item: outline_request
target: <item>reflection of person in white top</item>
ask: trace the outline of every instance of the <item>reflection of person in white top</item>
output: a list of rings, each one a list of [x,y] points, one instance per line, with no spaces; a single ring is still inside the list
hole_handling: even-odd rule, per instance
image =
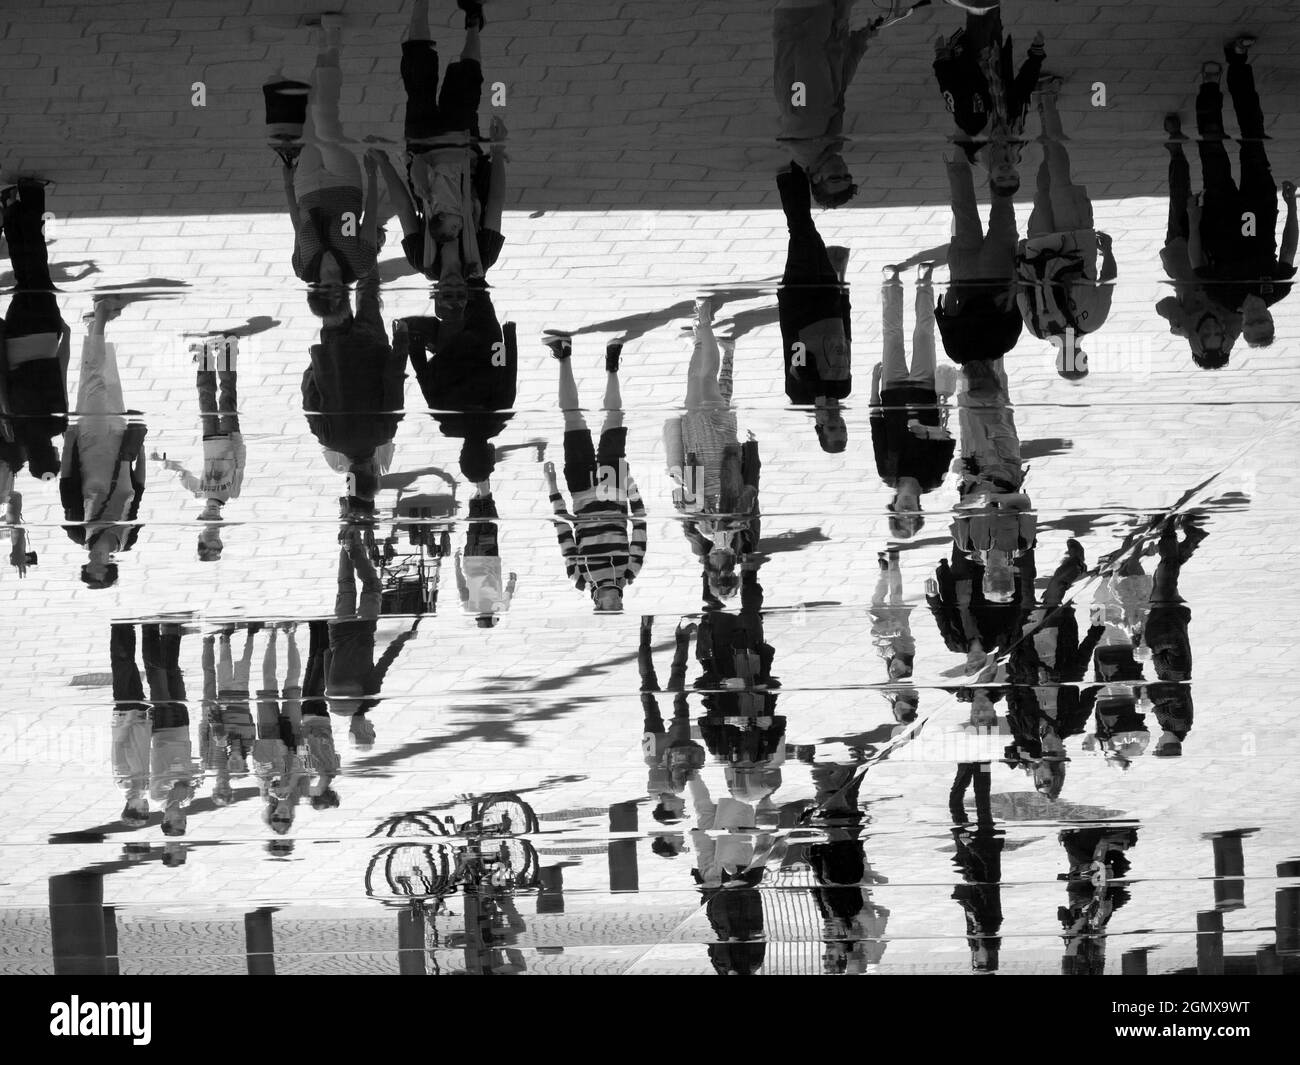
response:
[[[203,439],[203,464],[201,473],[197,476],[180,463],[154,452],[150,458],[162,461],[164,468],[178,473],[182,486],[205,503],[198,519],[207,523],[198,536],[198,558],[203,561],[214,561],[220,558],[224,546],[220,536],[223,504],[240,495],[246,463],[246,449],[239,424],[237,393],[237,370],[238,336],[230,335],[208,339],[192,346],[198,366],[196,377]]]
[[[455,553],[455,573],[459,595],[464,609],[475,616],[479,628],[490,628],[497,624],[499,614],[508,610],[513,599],[518,575],[510,571],[508,582],[502,581],[502,564],[499,555],[498,529],[494,520],[498,517],[488,480],[476,485],[476,492],[469,505],[470,524],[467,531],[465,551]]]
[[[82,567],[82,581],[94,588],[110,587],[118,577],[112,554],[129,547],[135,538],[123,523],[134,521],[145,484],[145,465],[142,447],[143,427],[129,424],[114,346],[105,340],[105,325],[120,314],[124,302],[116,297],[96,297],[93,315],[87,315],[76,402],[77,418],[67,432],[60,478],[66,518],[80,524],[69,531],[88,548],[89,562]]]
[[[691,519],[682,526],[695,554],[700,558],[712,593],[721,600],[733,596],[740,585],[734,571],[738,561],[744,562],[746,518],[757,510],[757,486],[745,483],[743,453],[738,437],[736,413],[731,406],[735,341],[715,336],[711,301],[696,300],[692,353],[688,370],[684,413],[667,419],[663,432],[666,465],[675,485],[673,492],[674,507]]]
[[[1094,229],[1092,203],[1085,187],[1072,182],[1069,157],[1063,142],[1065,138],[1057,108],[1060,78],[1044,77],[1035,93],[1042,132],[1043,157],[1038,173],[1034,208],[1029,220],[1027,237],[1017,247],[1018,303],[1027,328],[1038,337],[1059,342],[1057,372],[1068,380],[1080,380],[1088,371],[1086,355],[1074,345],[1072,337],[1099,330],[1109,314],[1117,269],[1109,235]]]

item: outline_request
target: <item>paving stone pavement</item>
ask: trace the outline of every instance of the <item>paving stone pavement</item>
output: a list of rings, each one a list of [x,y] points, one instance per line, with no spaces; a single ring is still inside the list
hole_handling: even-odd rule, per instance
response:
[[[574,328],[577,377],[589,404],[597,405],[604,341],[628,336],[623,372],[631,465],[648,503],[650,551],[621,618],[600,618],[564,579],[542,477],[529,449],[510,452],[494,481],[507,568],[519,573],[519,593],[500,627],[484,632],[460,611],[452,581],[386,678],[373,751],[343,750],[339,809],[299,813],[288,855],[273,857],[251,781],[226,808],[196,798],[185,865],[167,868],[158,824],[127,834],[110,768],[108,623],[188,610],[202,619],[317,618],[332,613],[340,480],[305,427],[298,384],[316,328],[287,263],[293,238],[262,132],[261,82],[273,68],[304,75],[313,60],[299,2],[38,4],[5,21],[0,41],[0,173],[51,176],[51,255],[76,354],[93,289],[140,284],[166,298],[132,303],[111,327],[128,404],[145,412],[149,447],[193,467],[202,451],[186,335],[266,317],[276,325],[241,344],[240,407],[250,462],[218,565],[195,559],[196,501],[152,461],[140,543],[110,591],[83,588],[54,487],[20,480],[39,566],[0,583],[0,646],[4,647],[0,740],[0,973],[51,972],[50,878],[87,869],[116,911],[121,972],[245,972],[244,912],[275,904],[277,972],[397,972],[396,910],[365,895],[375,827],[393,814],[499,790],[517,790],[542,814],[541,865],[563,865],[565,914],[534,894],[519,900],[526,972],[709,972],[713,933],[690,875],[695,846],[671,860],[656,854],[640,745],[636,617],[656,614],[656,660],[667,663],[676,617],[700,611],[699,570],[671,509],[660,429],[683,395],[692,299],[711,290],[736,329],[736,407],[763,450],[764,587],[789,742],[843,761],[848,740],[889,735],[891,718],[866,611],[888,530],[883,488],[867,447],[869,370],[880,347],[879,268],[947,240],[950,215],[941,159],[950,122],[932,82],[930,41],[960,20],[942,5],[921,11],[874,42],[848,97],[849,156],[863,191],[849,207],[816,216],[826,239],[850,247],[856,382],[844,455],[819,451],[807,412],[785,409],[775,297],[786,241],[773,178],[770,4],[752,2],[494,3],[483,41],[486,78],[506,84],[512,182],[492,297],[522,338],[518,410],[500,443],[561,442],[552,361],[534,339],[546,327]],[[1179,108],[1188,124],[1198,68],[1240,26],[1253,30],[1276,177],[1300,174],[1295,22],[1275,6],[1204,3],[1034,3],[1010,5],[1003,18],[1020,43],[1044,30],[1051,69],[1066,77],[1062,106],[1077,180],[1087,186],[1121,268],[1110,319],[1089,346],[1093,373],[1080,387],[1059,380],[1048,348],[1026,334],[1005,360],[1039,525],[1040,577],[1076,535],[1093,561],[1120,542],[1136,516],[1169,508],[1211,475],[1209,537],[1182,576],[1196,658],[1197,718],[1181,759],[1143,758],[1123,773],[1073,739],[1065,807],[1041,806],[1024,774],[994,762],[992,788],[1005,818],[1003,972],[1060,971],[1061,824],[1094,816],[1138,823],[1130,901],[1109,925],[1108,972],[1124,952],[1151,948],[1151,972],[1197,966],[1196,913],[1214,908],[1210,832],[1247,828],[1244,907],[1225,913],[1225,950],[1245,957],[1272,942],[1278,863],[1295,859],[1295,597],[1285,595],[1294,552],[1298,317],[1293,300],[1276,305],[1276,344],[1234,353],[1230,370],[1201,373],[1152,308],[1167,290],[1159,260],[1167,210],[1160,116]],[[917,741],[867,772],[870,865],[890,880],[871,894],[889,913],[878,972],[969,972],[947,801],[955,757]],[[401,141],[400,0],[346,4],[342,109],[352,135]],[[952,694],[963,658],[947,651],[921,597],[925,579],[947,551],[951,482],[926,500],[927,528],[902,547],[903,581],[913,612],[921,708],[938,729],[966,712]],[[807,876],[765,897],[769,972],[821,972],[822,929]],[[440,436],[410,379],[393,469],[456,468],[456,443]],[[383,253],[385,319],[423,312],[429,302],[391,236]],[[790,809],[816,795],[810,766],[788,758],[776,800]],[[181,662],[192,701],[202,678],[198,635],[184,638]],[[461,40],[449,4],[438,4],[439,41]],[[611,828],[612,807],[639,803],[633,827]],[[704,770],[715,796],[727,792],[718,764]],[[1028,179],[1016,205],[1022,228],[1030,209]],[[1107,106],[1089,106],[1094,82],[1105,82]],[[381,646],[407,626],[385,618]],[[126,862],[125,842],[153,847]],[[189,105],[200,80],[208,105]]]

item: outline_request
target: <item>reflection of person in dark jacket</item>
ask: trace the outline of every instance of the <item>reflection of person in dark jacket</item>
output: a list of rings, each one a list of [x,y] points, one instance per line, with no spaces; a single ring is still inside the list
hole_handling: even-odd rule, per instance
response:
[[[1174,293],[1159,300],[1154,308],[1169,324],[1171,334],[1186,338],[1196,366],[1204,369],[1215,369],[1226,365],[1233,346],[1241,331],[1241,315],[1224,310],[1210,301],[1191,261],[1191,215],[1197,207],[1192,195],[1190,168],[1184,148],[1185,136],[1181,131],[1181,121],[1175,113],[1165,118],[1165,129],[1170,135],[1166,148],[1170,156],[1168,173],[1169,207],[1165,242],[1160,254],[1163,268],[1174,289]]]
[[[1193,707],[1190,683],[1192,679],[1192,655],[1188,632],[1192,612],[1177,590],[1181,568],[1209,534],[1198,523],[1204,519],[1198,515],[1185,515],[1166,524],[1158,543],[1159,563],[1155,572],[1150,598],[1150,607],[1143,638],[1152,655],[1152,665],[1158,679],[1146,689],[1162,731],[1154,753],[1165,757],[1181,755],[1181,745],[1192,725]],[[1184,536],[1180,542],[1176,533],[1183,530]]]
[[[866,856],[863,834],[866,819],[858,798],[864,776],[854,765],[814,764],[813,771],[819,814],[813,823],[825,833],[825,842],[809,843],[806,853],[815,884],[811,893],[823,922],[823,972],[829,975],[862,974],[868,965],[880,963],[885,950],[885,932],[890,910],[872,900],[871,885],[888,881],[873,870]]]
[[[465,478],[475,484],[489,480],[497,460],[493,440],[511,419],[517,390],[518,356],[514,323],[500,324],[488,288],[472,285],[464,308],[441,301],[436,302],[437,317],[409,317],[395,322],[393,348],[399,360],[409,359],[427,404],[444,435],[463,440],[459,461]]]
[[[374,743],[374,728],[366,715],[378,702],[384,678],[404,646],[415,635],[421,616],[415,616],[409,629],[394,639],[377,663],[374,656],[380,606],[381,584],[371,554],[373,541],[364,527],[350,523],[340,534],[338,585],[334,614],[328,625],[329,645],[324,656],[325,692],[331,714],[351,718],[350,729],[354,742],[365,751]]]
[[[1222,70],[1217,62],[1206,63],[1196,103],[1198,143],[1205,189],[1202,200],[1189,201],[1189,256],[1195,275],[1221,315],[1240,315],[1242,334],[1253,348],[1272,344],[1276,328],[1269,308],[1291,292],[1298,233],[1294,184],[1287,182],[1282,189],[1287,211],[1280,250],[1277,243],[1277,188],[1267,155],[1264,118],[1248,55],[1255,38],[1241,37],[1225,46],[1227,85],[1236,111],[1240,136],[1240,181],[1233,183],[1223,120],[1223,95],[1218,81]],[[1223,365],[1227,360],[1226,350],[1221,356]]]
[[[70,355],[70,331],[60,313],[50,273],[47,246],[43,230],[45,209],[45,182],[28,179],[0,191],[0,207],[3,211],[3,231],[13,269],[14,289],[6,315],[0,326],[0,414],[12,415],[4,421],[35,478],[51,479],[59,469],[59,455],[52,439],[67,429],[68,399],[66,381]]]
[[[878,475],[886,485],[895,489],[894,499],[890,502],[890,533],[897,538],[911,538],[925,524],[920,511],[920,496],[941,486],[957,444],[946,427],[946,409],[942,404],[936,369],[934,329],[934,295],[930,276],[933,263],[925,263],[917,279],[911,365],[907,362],[903,326],[903,287],[898,275],[900,267],[888,267],[886,280],[882,286],[883,334],[882,362],[873,371],[871,402],[871,431]]]
[[[1065,950],[1062,959],[1062,975],[1103,975],[1105,967],[1105,938],[1107,925],[1114,912],[1130,900],[1126,879],[1131,864],[1125,853],[1138,842],[1137,828],[1112,827],[1068,829],[1059,834],[1059,841],[1066,851],[1070,868],[1057,878],[1066,883],[1068,904],[1058,908],[1058,919],[1062,925]]]
[[[995,10],[986,14],[967,13],[966,25],[946,40],[939,36],[933,66],[941,94],[964,138],[961,144],[971,164],[983,150],[992,188],[1001,196],[1012,196],[1019,187],[1018,166],[1026,113],[1046,54],[1041,32],[1033,40],[1026,59],[1017,72],[1014,66],[1012,38],[1003,38],[1000,12]]]
[[[843,452],[847,446],[847,431],[839,406],[851,391],[851,335],[849,290],[843,279],[847,265],[847,248],[827,249],[811,216],[811,196],[806,175],[795,165],[778,175],[777,182],[789,232],[786,266],[778,291],[778,310],[782,335],[786,393],[792,404],[814,406],[815,428],[822,449],[829,453]]]
[[[691,637],[697,626],[683,621],[677,628],[667,690],[673,693],[673,716],[666,729],[656,695],[661,690],[653,662],[651,641],[654,617],[646,614],[641,620],[638,660],[643,716],[642,752],[648,769],[647,793],[654,806],[652,816],[662,824],[676,823],[684,817],[685,804],[682,797],[689,775],[705,764],[705,750],[691,738],[691,724],[685,677]]]
[[[949,807],[953,822],[952,832],[956,848],[953,861],[962,877],[962,882],[954,887],[952,898],[961,905],[965,918],[972,970],[981,973],[997,972],[999,965],[1000,933],[1003,917],[1001,901],[1001,857],[1005,842],[1003,832],[996,827],[991,808],[991,786],[990,763],[959,763],[949,795]],[[965,808],[966,791],[973,782],[976,804],[976,821],[970,821]]]
[[[309,366],[305,369],[302,382],[303,409],[310,429],[324,448],[345,458],[349,472],[348,512],[371,515],[379,473],[376,452],[392,441],[402,416],[405,355],[394,352],[382,320],[378,277],[372,273],[357,286],[357,313],[340,324],[325,323],[320,330],[320,342],[311,348]]]

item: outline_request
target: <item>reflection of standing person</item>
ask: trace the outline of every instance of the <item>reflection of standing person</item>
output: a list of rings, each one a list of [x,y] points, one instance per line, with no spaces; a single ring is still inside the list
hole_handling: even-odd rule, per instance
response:
[[[163,806],[162,831],[166,836],[184,836],[187,825],[186,808],[194,795],[196,776],[183,676],[179,664],[181,632],[179,624],[147,624],[141,626],[143,662],[149,687],[149,703],[144,701],[144,690],[136,660],[136,632],[133,624],[117,623],[111,627],[110,651],[113,679],[114,710],[112,732],[113,767],[116,780],[127,797],[121,820],[135,828],[147,822],[150,800]]]
[[[660,824],[673,824],[683,819],[685,806],[682,796],[689,775],[703,767],[705,759],[704,749],[692,739],[685,675],[694,625],[686,622],[678,624],[667,689],[673,696],[673,716],[666,728],[656,695],[661,689],[653,661],[652,648],[653,616],[645,615],[641,620],[638,660],[643,717],[642,752],[648,771],[647,792],[654,805],[652,815]]]
[[[1187,339],[1195,364],[1203,369],[1213,369],[1226,365],[1233,345],[1241,331],[1240,315],[1226,311],[1210,301],[1201,282],[1196,276],[1190,257],[1190,222],[1189,205],[1192,201],[1190,169],[1184,146],[1186,138],[1181,131],[1181,121],[1175,113],[1165,118],[1165,129],[1169,136],[1165,146],[1170,155],[1168,175],[1169,193],[1169,211],[1166,236],[1161,258],[1165,273],[1173,284],[1174,294],[1158,301],[1155,311],[1169,322],[1171,334]]]
[[[1125,855],[1138,841],[1137,829],[1117,827],[1068,829],[1059,834],[1059,841],[1065,850],[1069,862],[1068,871],[1057,878],[1066,881],[1067,905],[1058,908],[1058,918],[1064,931],[1062,937],[1066,948],[1062,958],[1062,975],[1104,975],[1106,929],[1112,914],[1130,900],[1126,877],[1132,865]]]
[[[1092,204],[1086,188],[1073,182],[1063,128],[1057,108],[1060,78],[1048,78],[1037,91],[1043,158],[1038,171],[1034,208],[1029,219],[1027,237],[1017,248],[1018,304],[1026,326],[1037,338],[1059,340],[1057,373],[1068,380],[1079,380],[1088,373],[1086,355],[1074,345],[1074,338],[1098,330],[1108,317],[1117,270],[1109,235],[1094,229]]]
[[[1195,524],[1196,518],[1187,518],[1166,524],[1158,543],[1159,561],[1153,580],[1148,614],[1143,638],[1152,655],[1152,664],[1158,679],[1146,689],[1162,732],[1154,752],[1158,757],[1180,756],[1183,741],[1191,728],[1194,710],[1190,685],[1192,678],[1192,655],[1188,632],[1191,613],[1178,588],[1180,571],[1209,533]],[[1177,531],[1180,526],[1185,535],[1179,542]]]
[[[377,663],[374,656],[382,587],[370,550],[373,540],[359,526],[349,525],[341,534],[334,616],[328,622],[329,648],[325,658],[325,692],[330,713],[350,718],[350,732],[354,742],[365,751],[374,744],[375,730],[367,714],[377,704],[384,678],[407,641],[414,637],[421,617],[415,616],[410,629],[394,639]]]
[[[863,830],[866,818],[859,802],[859,790],[866,775],[856,772],[856,767],[830,764],[814,764],[813,772],[819,815],[815,824],[825,835],[825,840],[809,844],[806,854],[815,885],[812,889],[813,900],[822,919],[823,971],[827,975],[862,974],[869,965],[879,964],[886,949],[885,933],[890,910],[874,901],[871,891],[872,884],[887,882],[885,877],[875,873],[867,859]],[[846,774],[852,778],[849,784],[843,785]]]
[[[1298,232],[1294,184],[1286,188],[1287,214],[1280,253],[1276,242],[1277,190],[1266,152],[1264,118],[1247,54],[1254,38],[1241,37],[1225,46],[1227,82],[1238,120],[1240,136],[1240,179],[1233,181],[1222,117],[1223,98],[1219,83],[1221,68],[1216,62],[1203,65],[1203,80],[1196,102],[1199,151],[1205,188],[1203,209],[1197,204],[1189,205],[1191,233],[1188,250],[1197,277],[1204,282],[1209,299],[1225,312],[1242,314],[1242,334],[1251,347],[1269,346],[1274,340],[1274,322],[1268,307],[1290,294]]]
[[[912,538],[925,524],[920,511],[920,496],[939,487],[951,462],[956,443],[945,427],[946,413],[941,407],[936,377],[934,297],[930,274],[934,264],[924,263],[917,279],[911,365],[907,360],[903,328],[903,287],[898,275],[899,267],[888,267],[882,290],[883,359],[873,374],[870,424],[878,474],[886,485],[896,490],[890,505],[890,535],[900,538]]]
[[[357,289],[357,315],[336,326],[327,323],[321,327],[319,342],[310,348],[310,364],[304,371],[301,388],[303,409],[310,429],[327,452],[337,452],[346,461],[348,473],[347,514],[372,516],[380,471],[379,454],[392,443],[403,414],[405,353],[397,353],[390,343],[382,318],[378,275],[371,274]]]
[[[553,519],[568,578],[591,595],[597,614],[622,610],[624,591],[641,571],[648,541],[644,503],[626,465],[626,435],[618,373],[621,345],[609,344],[606,355],[605,421],[596,444],[584,418],[571,365],[571,339],[567,334],[549,333],[543,339],[559,363],[558,403],[564,418],[564,478],[573,502],[568,510],[556,479],[554,464],[548,461],[544,468],[554,514]]]
[[[339,57],[341,16],[326,13],[321,20],[321,46],[311,78],[302,149],[295,166],[282,168],[286,200],[295,235],[292,265],[296,276],[313,287],[308,301],[314,313],[328,322],[349,317],[347,286],[374,273],[380,241],[378,230],[378,186],[372,166],[368,190],[364,195],[361,167],[341,126],[339,107],[341,80]]]
[[[341,762],[335,746],[325,693],[326,681],[326,663],[329,647],[329,630],[327,620],[315,619],[309,622],[309,637],[308,658],[302,686],[302,717],[303,767],[306,772],[315,774],[316,780],[311,786],[311,806],[319,810],[339,807],[340,799],[331,782],[341,773]]]
[[[889,680],[899,680],[912,676],[916,645],[910,626],[911,606],[906,604],[903,593],[898,549],[891,549],[878,555],[880,569],[870,608],[872,641],[878,655],[884,661]]]
[[[494,145],[489,158],[479,146],[478,110],[483,86],[479,32],[484,23],[479,3],[465,13],[465,42],[458,60],[448,64],[439,89],[440,57],[429,29],[428,0],[414,0],[410,22],[402,46],[401,72],[406,94],[404,131],[407,144],[409,181],[403,180],[385,154],[374,149],[404,232],[402,247],[408,263],[451,295],[462,296],[466,285],[481,279],[497,260],[504,242],[501,231],[505,189],[505,124],[493,117],[490,130]]]
[[[786,395],[794,405],[815,405],[815,429],[823,451],[840,454],[847,446],[847,430],[839,406],[851,391],[851,331],[849,289],[844,282],[848,253],[844,248],[827,249],[811,216],[811,197],[806,176],[795,164],[778,175],[777,182],[789,235],[785,268],[778,291],[778,311],[782,337]]]
[[[965,27],[954,32],[948,40],[938,37],[933,68],[943,100],[961,134],[958,142],[971,165],[982,151],[995,199],[1011,197],[1021,185],[1018,172],[1026,113],[1045,53],[1043,34],[1037,34],[1019,71],[1014,66],[1012,38],[1004,39],[999,10],[983,13],[968,10]]]
[[[499,549],[498,515],[489,484],[486,480],[478,485],[469,505],[469,521],[464,552],[457,551],[454,559],[457,588],[464,610],[475,615],[477,627],[490,628],[497,624],[500,614],[508,610],[515,594],[517,574],[511,571],[504,582]]]
[[[1014,348],[1024,325],[1015,301],[1015,260],[1018,235],[1012,197],[993,190],[987,233],[981,219],[971,167],[964,157],[952,154],[946,161],[953,215],[952,236],[945,252],[951,283],[935,307],[935,318],[947,356],[959,365],[998,359]]]
[[[114,346],[105,340],[105,324],[120,314],[122,302],[114,297],[97,297],[93,314],[87,317],[76,401],[78,417],[67,433],[60,477],[60,492],[66,521],[76,524],[64,525],[71,540],[87,548],[89,560],[81,569],[81,580],[92,588],[106,588],[114,584],[119,576],[113,553],[131,549],[139,535],[139,526],[123,524],[136,521],[145,486],[144,425],[127,419],[138,412],[126,410]]]
[[[787,149],[819,206],[826,208],[840,207],[858,192],[843,156],[845,95],[875,28],[850,29],[850,18],[855,0],[778,0],[774,8],[773,41],[773,84],[778,113],[778,142]]]
[[[0,191],[0,207],[3,211],[3,230],[14,274],[14,291],[0,331],[0,414],[11,415],[4,420],[34,477],[51,480],[59,469],[59,457],[52,438],[67,430],[68,399],[66,381],[70,355],[70,330],[61,317],[49,269],[48,252],[43,230],[45,207],[45,182],[28,179]]]
[[[1036,542],[1036,520],[1030,498],[1023,490],[1026,471],[1002,360],[969,362],[963,369],[965,385],[958,398],[962,475],[958,488],[961,499],[951,530],[956,549],[983,567],[983,590],[990,600],[1009,603],[1013,598],[1015,579],[1013,569],[1016,561],[1032,550]]]
[[[959,763],[949,795],[949,807],[953,822],[952,832],[956,848],[953,861],[962,877],[962,882],[954,887],[952,898],[959,903],[965,916],[967,944],[971,955],[971,967],[974,972],[991,973],[998,970],[1003,915],[1001,901],[1001,856],[1005,844],[1004,833],[997,828],[992,814],[990,763]],[[965,808],[965,794],[973,782],[976,804],[976,821],[970,821]]]
[[[225,502],[240,495],[246,463],[246,449],[239,423],[237,389],[237,369],[238,337],[231,335],[207,340],[195,345],[198,368],[196,374],[202,436],[203,462],[201,473],[197,476],[178,463],[161,456],[165,468],[177,472],[182,485],[196,497],[204,501],[199,520],[209,523],[199,535],[198,556],[202,561],[216,561],[224,550],[219,527]]]
[[[734,340],[715,336],[710,301],[698,300],[683,414],[668,418],[663,430],[666,465],[675,485],[672,497],[677,510],[689,519],[681,524],[694,553],[701,561],[712,593],[720,599],[734,594],[739,584],[734,567],[757,547],[758,458],[756,441],[739,444],[736,414],[732,407]]]
[[[408,358],[427,404],[444,436],[461,439],[460,466],[466,479],[476,484],[489,479],[495,467],[496,451],[493,442],[511,420],[517,392],[518,358],[515,324],[499,322],[488,288],[474,285],[461,305],[436,296],[437,317],[406,317],[395,322],[393,347],[400,360]]]

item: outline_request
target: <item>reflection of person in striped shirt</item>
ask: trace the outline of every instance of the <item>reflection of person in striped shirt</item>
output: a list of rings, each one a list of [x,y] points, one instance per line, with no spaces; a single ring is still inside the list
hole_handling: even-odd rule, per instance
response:
[[[644,505],[626,464],[626,435],[617,373],[622,345],[609,344],[606,354],[607,385],[604,398],[605,420],[597,447],[583,417],[571,364],[571,336],[550,332],[543,339],[560,365],[559,404],[565,419],[564,452],[564,478],[573,502],[568,510],[551,462],[545,468],[558,538],[568,575],[579,590],[589,590],[598,613],[621,611],[624,588],[635,579],[643,563],[648,538]]]

